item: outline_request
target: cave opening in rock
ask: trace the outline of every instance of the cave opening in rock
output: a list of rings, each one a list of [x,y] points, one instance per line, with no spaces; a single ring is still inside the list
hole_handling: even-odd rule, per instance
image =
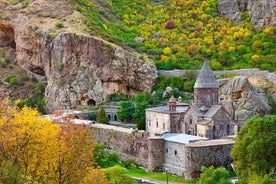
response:
[[[87,105],[90,106],[95,106],[96,104],[96,103],[93,99],[89,99],[87,102]]]
[[[7,47],[14,48],[15,50],[16,46],[16,45],[14,33],[14,29],[12,25],[7,23],[0,22],[0,47]]]

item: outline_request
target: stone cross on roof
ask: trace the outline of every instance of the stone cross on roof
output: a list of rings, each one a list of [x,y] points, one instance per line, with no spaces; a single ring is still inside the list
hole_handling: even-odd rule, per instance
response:
[[[204,62],[203,66],[199,74],[195,83],[194,88],[219,88],[218,82],[216,81],[215,76],[213,72],[210,67],[208,60],[206,59]]]

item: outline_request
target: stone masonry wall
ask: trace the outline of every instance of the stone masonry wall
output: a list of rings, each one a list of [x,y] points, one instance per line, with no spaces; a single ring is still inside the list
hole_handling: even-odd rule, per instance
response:
[[[221,166],[226,168],[231,169],[231,165],[232,160],[230,156],[230,153],[234,143],[234,140],[230,139],[219,139],[217,140],[197,141],[197,142],[186,144],[185,153],[185,170],[184,175],[186,180],[187,179],[198,178],[200,174],[200,170],[202,166],[206,166],[206,167],[210,166],[219,167]]]
[[[256,68],[254,69],[247,69],[233,70],[215,71],[214,72],[214,73],[217,77],[224,74],[228,75],[229,74],[234,73],[238,75],[239,76],[256,76],[261,77],[271,82],[276,84],[276,73],[274,72],[270,72],[266,70],[260,70]],[[177,76],[185,76],[185,70],[159,70],[158,73],[160,75],[168,77]]]
[[[153,171],[162,171],[162,166],[164,162],[164,139],[158,136],[152,136],[154,137],[149,137],[148,142],[149,149],[148,150],[148,171],[152,172]]]
[[[125,160],[126,159],[131,159],[135,161],[140,165],[144,167],[148,167],[148,135],[145,131],[141,131],[124,128],[109,125],[99,124],[92,124],[91,127],[95,139],[96,139],[97,143],[103,143],[106,145],[106,149],[111,150],[109,151],[114,152],[119,155],[121,159]]]

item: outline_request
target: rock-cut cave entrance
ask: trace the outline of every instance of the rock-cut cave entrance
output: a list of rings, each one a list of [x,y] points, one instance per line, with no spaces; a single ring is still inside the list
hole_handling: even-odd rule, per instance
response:
[[[89,99],[87,102],[87,105],[90,106],[95,106],[96,104],[96,103],[93,99]]]
[[[15,50],[16,46],[15,37],[14,33],[14,29],[12,25],[8,23],[0,22],[0,47],[7,47],[14,48]]]

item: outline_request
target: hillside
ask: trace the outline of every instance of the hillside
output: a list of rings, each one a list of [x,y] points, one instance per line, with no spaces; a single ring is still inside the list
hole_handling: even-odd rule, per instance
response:
[[[2,74],[1,78],[3,91],[7,91],[7,86],[16,91],[11,99],[22,98],[27,98],[34,95],[33,93],[22,94],[20,85],[31,84],[33,90],[36,86],[45,87],[45,98],[48,109],[54,109],[59,106],[66,108],[74,107],[80,105],[93,105],[98,104],[109,99],[109,95],[119,92],[132,96],[139,92],[150,91],[156,82],[157,74],[156,66],[160,69],[199,69],[205,57],[209,58],[213,69],[233,69],[257,67],[275,72],[276,66],[276,29],[273,23],[274,14],[262,14],[262,12],[275,11],[275,6],[271,6],[271,0],[260,1],[258,13],[254,10],[255,5],[247,4],[235,9],[237,1],[231,4],[232,1],[198,0],[174,0],[170,1],[160,0],[119,0],[21,0],[5,0],[0,2],[0,46],[5,55],[7,50],[12,50],[15,55],[9,56],[15,62],[5,63],[7,57],[1,57]],[[27,73],[12,72],[11,68],[21,67],[34,77],[23,77],[28,82],[17,85],[6,84],[5,79],[13,74],[13,80],[19,79]],[[260,20],[267,19],[271,21],[263,21],[262,28],[256,29],[256,25],[260,26]],[[229,16],[230,9],[234,11],[236,17]],[[229,9],[223,12],[218,10],[225,6]],[[31,80],[36,78],[47,85],[43,86],[39,81]],[[258,22],[253,21],[259,16]],[[251,10],[254,14],[250,15]]]
[[[95,35],[99,34],[113,41],[122,43],[135,49],[140,52],[144,52],[150,55],[159,69],[169,69],[178,68],[183,69],[198,68],[204,57],[208,57],[210,59],[213,69],[229,69],[250,68],[255,67],[275,71],[276,67],[276,59],[275,54],[276,48],[275,7],[272,1],[263,0],[253,4],[249,1],[207,0],[179,0],[168,1],[162,0],[136,0],[92,1],[92,3],[83,0],[78,2],[77,8],[86,18],[86,23],[90,29],[90,34]],[[91,4],[91,8],[87,8],[87,4]],[[233,21],[224,15],[228,15]]]

